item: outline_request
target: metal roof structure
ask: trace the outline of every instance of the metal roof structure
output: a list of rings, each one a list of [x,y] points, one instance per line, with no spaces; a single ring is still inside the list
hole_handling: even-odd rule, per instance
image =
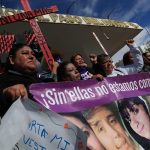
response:
[[[113,56],[118,50],[124,46],[127,39],[131,39],[135,37],[143,29],[138,24],[129,22],[125,22],[113,20],[95,18],[87,17],[75,16],[59,14],[52,13],[42,16],[36,18],[49,46],[50,46],[52,50],[57,50],[63,53],[64,60],[69,60],[71,55],[77,52],[82,54],[84,58],[88,60],[88,55],[92,52],[97,54],[104,53],[102,48],[97,40],[98,39],[106,50],[110,56]],[[22,36],[25,31],[32,30],[27,20],[23,21],[20,21],[2,26],[0,28],[0,32],[1,34],[4,30],[8,32],[16,35],[20,41],[23,40]],[[11,15],[23,11],[17,10],[3,8],[0,8],[0,12],[1,16]]]

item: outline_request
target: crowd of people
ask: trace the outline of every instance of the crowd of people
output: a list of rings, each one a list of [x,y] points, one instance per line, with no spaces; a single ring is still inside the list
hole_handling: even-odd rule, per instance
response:
[[[14,44],[10,52],[9,51],[7,62],[5,66],[0,65],[0,116],[3,117],[6,112],[14,101],[21,96],[22,98],[27,97],[33,99],[32,95],[29,92],[29,86],[34,83],[45,82],[55,82],[74,81],[94,79],[101,81],[106,77],[111,77],[125,75],[150,71],[150,51],[142,54],[134,42],[134,40],[127,40],[126,43],[131,50],[123,56],[124,66],[116,67],[113,62],[110,56],[105,54],[101,54],[97,55],[94,53],[90,53],[89,58],[91,62],[92,67],[89,67],[84,59],[80,53],[75,54],[70,57],[70,60],[63,62],[62,56],[58,53],[53,53],[54,60],[52,68],[54,68],[50,71],[43,56],[40,60],[35,57],[35,54],[31,47],[25,44],[17,43],[19,44]],[[83,129],[83,125],[86,130],[82,130],[88,135],[88,141],[87,145],[89,150],[118,150],[116,149],[125,150],[134,150],[133,144],[132,140],[128,138],[123,128],[115,118],[112,112],[106,106],[94,108],[93,112],[90,112],[86,123],[76,118],[77,115],[79,118],[83,117],[82,114],[63,114],[63,116],[67,118],[72,122],[76,124],[79,128]],[[128,107],[122,108],[122,103],[118,101],[119,110],[123,117],[124,122],[129,126],[128,130],[132,129],[133,130],[131,134],[134,137],[137,133],[132,127],[129,115],[134,112],[136,108]],[[146,145],[150,146],[150,139],[149,135],[146,137],[140,133],[138,136],[140,138],[142,137],[147,139],[147,143]],[[146,111],[148,120],[150,126],[150,120],[149,113],[150,112]],[[91,144],[91,136],[94,137],[94,141]],[[147,146],[146,149],[137,139],[137,142],[147,150]],[[96,112],[97,116],[93,117]],[[150,128],[147,127],[147,130],[150,130]],[[110,122],[111,125],[106,124]],[[111,144],[109,145],[108,140]],[[139,106],[141,104],[136,104]],[[107,138],[110,137],[110,140]],[[117,131],[116,133],[113,131]],[[112,137],[114,133],[114,137]],[[132,110],[129,109],[132,108]],[[99,119],[99,121],[96,120]]]

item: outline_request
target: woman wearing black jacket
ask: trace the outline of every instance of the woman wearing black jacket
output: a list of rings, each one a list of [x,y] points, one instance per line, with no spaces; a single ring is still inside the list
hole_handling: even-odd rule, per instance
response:
[[[36,59],[34,53],[31,48],[27,45],[23,44],[18,44],[14,45],[9,54],[8,58],[7,71],[4,75],[0,77],[0,115],[3,116],[4,114],[13,102],[14,101],[19,97],[22,96],[20,97],[28,96],[28,88],[30,84],[40,82],[36,75],[37,66]]]

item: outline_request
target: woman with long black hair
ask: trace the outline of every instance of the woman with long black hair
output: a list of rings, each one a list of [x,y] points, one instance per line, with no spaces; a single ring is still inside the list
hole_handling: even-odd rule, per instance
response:
[[[126,128],[127,128],[128,131],[132,136],[145,150],[149,150],[150,148],[150,117],[147,105],[146,104],[143,100],[138,97],[133,97],[131,98],[127,98],[122,100],[118,102],[118,106],[119,110],[120,113]]]

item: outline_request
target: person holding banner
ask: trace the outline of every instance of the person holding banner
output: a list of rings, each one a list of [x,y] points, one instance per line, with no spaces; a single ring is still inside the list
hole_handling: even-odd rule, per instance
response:
[[[117,118],[114,114],[115,114],[109,106],[99,106],[90,110],[86,117],[88,121],[94,132],[106,150],[136,150],[136,146],[135,145],[127,135],[125,132],[125,131],[119,122]]]
[[[3,116],[7,110],[16,99],[19,104],[19,99],[21,99],[17,97],[21,97],[23,98],[27,96],[31,97],[30,96],[28,92],[28,87],[29,89],[30,84],[34,83],[41,82],[36,76],[36,70],[37,68],[36,63],[36,59],[34,55],[34,53],[30,47],[24,44],[16,44],[18,45],[14,45],[13,49],[9,52],[8,73],[3,77],[5,78],[0,78],[0,109],[3,108],[3,110],[0,110],[0,115]],[[50,138],[48,138],[47,135],[52,135],[53,132],[54,133],[54,137],[53,135],[51,142],[54,140],[58,140],[58,147],[55,143],[54,145],[56,149],[60,148],[65,150],[67,148],[60,147],[60,141],[59,139],[63,137],[57,137],[56,133],[58,132],[58,128],[59,127],[63,136],[64,139],[65,132],[67,134],[67,138],[71,141],[72,137],[77,140],[76,134],[71,135],[67,133],[70,130],[72,134],[72,128],[71,129],[67,130],[66,129],[63,122],[61,119],[65,120],[62,117],[58,118],[60,116],[54,116],[55,120],[59,119],[58,120],[62,125],[63,126],[59,125],[52,120],[52,112],[48,110],[47,114],[42,107],[36,106],[33,102],[28,99],[23,103],[27,103],[29,104],[27,108],[27,109],[32,110],[31,107],[34,107],[34,112],[36,112],[33,121],[34,121],[33,125],[33,129],[37,135],[35,134],[31,134],[29,138],[28,137],[26,142],[23,141],[29,149],[38,149],[40,148],[42,150],[46,149],[44,145],[40,145],[32,139],[38,140],[37,136],[38,134],[41,139],[42,137],[42,144],[44,141],[46,136],[49,144],[50,144]],[[49,125],[50,128],[54,131],[48,133],[44,127],[45,126],[35,122],[38,120],[35,120],[36,116],[40,117],[37,113],[42,113],[45,112],[46,115],[50,120],[52,122],[45,122],[45,125]],[[82,149],[85,149],[86,145],[82,145],[84,143],[81,141],[85,141],[85,144],[86,144],[86,139],[82,132],[81,131],[76,133],[82,133],[81,137],[79,142],[80,142]],[[27,114],[23,114],[25,115],[24,120],[24,124],[29,119],[31,122],[32,111],[30,112],[29,111],[30,117],[28,115],[28,110]],[[19,122],[21,120],[17,118],[17,113],[15,111],[14,114],[16,114],[16,118]],[[8,135],[12,134],[15,135],[19,133],[13,133],[9,132]],[[73,147],[77,146],[75,144],[69,143]],[[43,125],[44,121],[42,122],[43,118],[39,120]],[[25,130],[29,127],[28,123],[27,125],[23,124],[26,126]],[[56,125],[58,126],[57,129],[55,130]],[[55,149],[52,147],[50,147],[50,149]],[[63,138],[62,143],[65,141]],[[64,133],[63,135],[63,130],[61,129],[64,129]],[[20,107],[22,105],[19,105],[19,109]],[[26,112],[26,111],[23,110],[23,112]],[[71,125],[67,124],[68,125],[71,127]],[[51,125],[54,125],[53,128]],[[3,117],[7,116],[7,114]],[[44,115],[42,114],[42,118]],[[12,119],[14,122],[13,118]],[[65,123],[66,125],[66,120]],[[22,129],[21,132],[23,131]]]
[[[87,144],[89,150],[104,150],[103,146],[100,143],[90,127],[88,123],[85,119],[81,113],[70,113],[68,114],[61,114],[65,117],[70,121],[80,128],[82,131],[86,133],[88,137]],[[59,82],[62,81],[77,81],[81,79],[80,73],[79,73],[77,69],[72,63],[68,62],[64,62],[61,64],[60,65],[57,70],[57,77]]]
[[[146,150],[148,150],[150,147],[150,117],[148,109],[146,104],[143,100],[138,97],[133,97],[131,98],[127,98],[120,101],[118,101],[118,106],[121,116],[126,127],[129,132],[136,141]]]
[[[127,40],[126,42],[128,46],[130,49],[131,54],[133,58],[133,62],[135,63],[128,65],[117,68],[115,68],[111,59],[110,56],[106,55],[107,54],[102,54],[97,56],[97,61],[101,70],[103,70],[105,72],[105,76],[108,77],[112,77],[120,75],[126,75],[140,72],[142,69],[144,64],[143,61],[142,55],[140,51],[134,43],[134,40]]]
[[[40,82],[42,82],[37,78],[36,73],[37,66],[36,59],[34,53],[30,47],[28,45],[22,44],[19,43],[19,44],[14,45],[9,54],[8,58],[8,62],[7,66],[8,70],[5,76],[1,77],[0,80],[1,85],[0,86],[0,99],[1,97],[0,105],[2,106],[3,110],[0,110],[1,115],[2,117],[14,100],[21,96],[22,97],[27,96],[28,94],[27,90],[30,84]]]

